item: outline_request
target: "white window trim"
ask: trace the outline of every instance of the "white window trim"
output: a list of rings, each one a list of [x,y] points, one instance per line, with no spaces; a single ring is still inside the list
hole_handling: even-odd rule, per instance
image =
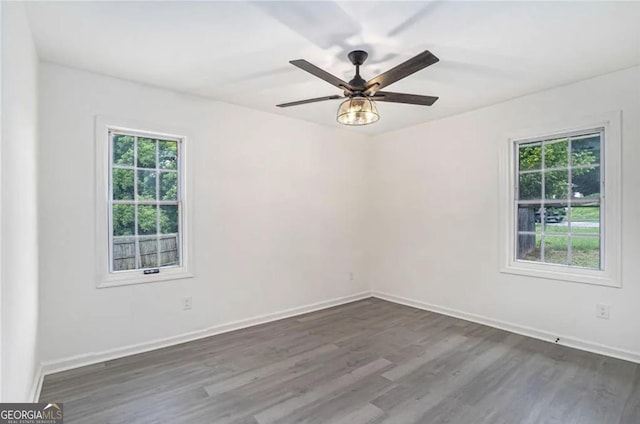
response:
[[[499,227],[501,231],[500,238],[500,272],[510,274],[619,288],[622,287],[621,276],[621,148],[622,141],[621,126],[621,112],[617,111],[593,117],[579,118],[566,121],[561,125],[547,125],[543,127],[518,131],[507,136],[507,142],[500,146],[500,196]],[[515,259],[516,230],[515,225],[515,173],[516,167],[514,150],[517,142],[526,139],[533,139],[586,130],[604,127],[603,154],[604,187],[603,206],[601,213],[602,224],[601,243],[603,269],[593,270],[558,265],[519,261]]]
[[[192,196],[191,159],[187,141],[190,137],[186,131],[160,124],[146,123],[128,119],[99,116],[95,119],[96,179],[96,288],[104,288],[190,278],[194,277],[192,262],[192,230],[193,218],[189,202]],[[181,161],[182,170],[181,189],[183,194],[181,201],[182,265],[178,267],[172,267],[160,268],[160,272],[156,274],[144,274],[142,270],[133,270],[129,272],[120,271],[116,273],[111,272],[110,268],[109,205],[109,194],[110,145],[109,130],[114,131],[124,131],[143,135],[164,136],[174,139],[178,138],[182,140],[181,152],[182,156]]]

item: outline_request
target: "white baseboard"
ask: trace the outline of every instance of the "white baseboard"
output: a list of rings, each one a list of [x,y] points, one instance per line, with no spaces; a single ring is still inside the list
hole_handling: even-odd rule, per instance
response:
[[[434,312],[473,322],[553,343],[559,338],[557,344],[611,357],[638,363],[640,363],[640,353],[616,348],[563,335],[551,333],[547,331],[541,330],[535,328],[507,322],[480,315],[465,312],[424,302],[406,298],[382,292],[373,291],[371,295],[377,298],[400,304]]]
[[[273,313],[261,315],[208,328],[175,336],[98,352],[84,354],[53,361],[43,361],[38,370],[33,387],[33,399],[39,398],[44,376],[67,370],[146,352],[204,338],[241,329],[328,308],[372,297],[369,291],[288,309]]]

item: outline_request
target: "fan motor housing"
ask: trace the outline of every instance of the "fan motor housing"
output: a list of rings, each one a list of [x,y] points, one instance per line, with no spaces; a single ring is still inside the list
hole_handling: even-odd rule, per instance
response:
[[[358,74],[351,80],[349,82],[350,85],[357,89],[356,92],[361,92],[365,90],[366,88],[365,83],[366,85],[366,81]]]

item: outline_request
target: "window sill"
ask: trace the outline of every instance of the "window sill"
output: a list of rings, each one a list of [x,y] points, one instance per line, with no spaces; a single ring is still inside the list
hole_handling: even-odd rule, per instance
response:
[[[183,268],[178,269],[166,270],[156,274],[145,275],[140,272],[129,272],[121,274],[111,274],[107,277],[101,279],[96,288],[106,288],[124,286],[128,285],[143,284],[193,278],[194,275]]]
[[[530,264],[523,262],[516,263],[512,263],[501,268],[500,272],[503,273],[519,275],[537,278],[541,278],[585,284],[596,285],[617,288],[621,288],[620,279],[613,277],[604,271],[596,271],[577,269],[566,270],[559,266],[540,264]]]

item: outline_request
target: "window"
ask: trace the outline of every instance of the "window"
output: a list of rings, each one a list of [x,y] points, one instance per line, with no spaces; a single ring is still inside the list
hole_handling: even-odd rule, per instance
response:
[[[189,277],[186,237],[187,233],[186,219],[185,148],[186,137],[126,128],[102,123],[97,126],[99,140],[103,139],[99,151],[99,173],[98,177],[99,187],[103,192],[98,201],[99,221],[98,237],[101,275],[100,287]]]
[[[502,215],[501,222],[507,225],[503,246],[506,260],[502,267],[503,272],[577,282],[615,286],[620,286],[619,275],[620,248],[619,219],[620,118],[614,114],[599,123],[585,124],[568,130],[549,132],[545,135],[533,137],[514,137],[509,140],[506,176],[509,180],[505,187],[506,215]]]
[[[110,208],[111,246],[110,264],[112,272],[117,272],[142,269],[151,272],[155,269],[181,265],[180,218],[180,174],[179,165],[181,140],[143,137],[121,131],[110,131],[109,137],[111,141],[111,158],[110,181],[111,195],[109,203]]]
[[[561,135],[536,141],[516,141],[516,204],[517,217],[516,260],[527,261],[600,270],[602,265],[600,244],[601,228],[600,209],[604,199],[602,187],[601,157],[603,129],[596,129],[582,133]]]

